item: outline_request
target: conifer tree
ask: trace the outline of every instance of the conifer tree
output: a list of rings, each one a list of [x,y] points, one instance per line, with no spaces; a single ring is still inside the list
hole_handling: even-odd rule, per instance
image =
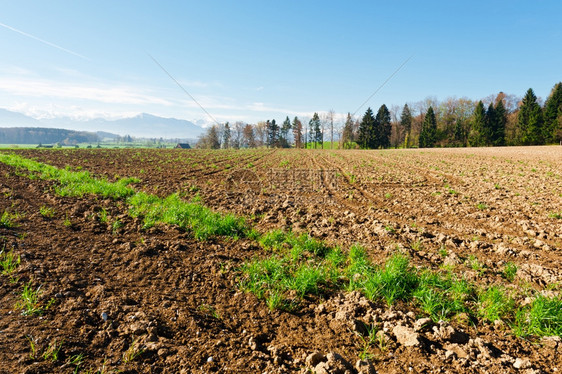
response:
[[[267,123],[267,143],[269,147],[274,147],[278,146],[279,140],[279,127],[276,123],[276,119],[274,119],[270,121],[269,120],[265,123]]]
[[[473,147],[480,147],[486,145],[486,112],[482,101],[479,101],[474,111],[471,125],[471,129],[469,133],[469,145]]]
[[[455,139],[454,145],[457,146],[466,146],[466,134],[465,129],[463,125],[463,123],[461,119],[457,118],[455,125],[454,134],[454,141]]]
[[[309,136],[309,141],[313,142],[315,148],[317,147],[317,143],[321,140],[322,136],[321,129],[321,125],[319,116],[317,112],[315,112],[312,119],[309,122],[309,129],[310,127]]]
[[[562,129],[562,82],[558,82],[553,88],[545,104],[544,113],[544,138],[547,143],[551,143],[557,141],[557,130]]]
[[[537,98],[531,88],[530,88],[523,99],[518,115],[518,126],[520,143],[523,145],[537,145],[544,144],[543,129],[543,114],[541,108],[537,102]]]
[[[289,136],[288,135],[291,128],[291,122],[288,116],[287,116],[281,127],[279,140],[280,146],[284,148],[288,148],[289,144],[288,140]]]
[[[229,122],[226,122],[225,126],[224,124],[223,137],[223,148],[225,149],[229,148],[230,144],[231,133],[230,128]]]
[[[404,130],[405,134],[405,147],[409,147],[409,141],[411,133],[412,117],[411,111],[410,110],[407,104],[405,104],[402,111],[400,119],[400,124]]]
[[[376,116],[375,115],[374,120],[374,121],[368,130],[367,141],[367,148],[371,149],[375,149],[379,148],[380,144],[380,136],[379,136],[381,132],[379,123]]]
[[[344,148],[346,149],[351,147],[351,144],[350,144],[353,140],[353,120],[350,113],[348,111],[348,113],[342,134],[342,138],[341,140]]]
[[[487,109],[485,114],[485,118],[483,136],[483,141],[485,146],[490,146],[494,144],[492,139],[494,134],[494,129],[498,127],[497,122],[498,120],[496,111],[493,103],[490,103]]]
[[[313,137],[314,129],[314,123],[312,119],[312,117],[309,121],[307,129],[309,130],[305,132],[306,141],[307,145],[308,143],[312,143],[311,149],[314,145]]]
[[[314,125],[315,139],[315,143],[320,144],[323,150],[323,125],[317,113],[317,119],[315,119]]]
[[[427,148],[434,147],[436,142],[437,125],[434,111],[432,106],[430,106],[426,114],[423,122],[421,131],[419,139],[419,148]]]
[[[373,148],[380,148],[378,147],[386,148],[390,148],[390,140],[392,129],[390,112],[384,103],[379,109],[376,116],[375,120],[376,128],[375,138],[376,140]]]
[[[503,103],[503,100],[498,100],[498,101],[495,107],[495,115],[496,117],[495,126],[492,130],[492,144],[495,146],[504,146],[506,142],[505,141],[505,132],[507,121],[507,111]]]
[[[369,107],[363,117],[361,122],[359,126],[359,137],[358,141],[362,149],[369,149],[372,144],[372,136],[375,124],[375,119],[372,111],[370,107]]]

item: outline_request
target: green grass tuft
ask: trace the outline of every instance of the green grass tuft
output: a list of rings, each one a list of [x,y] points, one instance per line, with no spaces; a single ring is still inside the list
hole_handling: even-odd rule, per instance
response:
[[[11,276],[15,271],[19,265],[21,261],[20,255],[15,255],[12,250],[6,253],[5,248],[0,251],[0,260],[1,274],[4,275]]]
[[[49,307],[52,302],[50,301],[45,307],[39,300],[41,292],[40,287],[33,289],[31,281],[25,284],[20,296],[20,300],[16,304],[16,309],[22,309],[22,314],[27,316],[32,315],[42,315]]]
[[[306,235],[297,236],[292,233],[284,233],[277,230],[261,236],[260,242],[265,249],[274,251],[270,256],[263,259],[254,259],[243,264],[241,268],[242,278],[239,285],[242,289],[252,293],[261,299],[265,299],[269,309],[294,310],[298,305],[298,301],[310,295],[321,294],[326,288],[337,287],[341,281],[342,268],[346,261],[345,256],[339,248],[330,248],[323,243]]]
[[[57,339],[54,339],[48,346],[43,353],[42,356],[44,360],[50,360],[54,362],[58,361],[59,359],[60,351],[62,347],[63,343],[63,341],[57,341]]]
[[[153,195],[140,192],[132,196],[127,201],[131,207],[130,212],[131,216],[136,217],[142,216],[144,221],[144,227],[149,228],[159,223],[175,225],[187,231],[191,232],[196,239],[205,240],[212,236],[228,236],[236,238],[243,237],[248,229],[244,219],[230,214],[223,215],[215,212],[197,202],[197,200],[193,200],[189,202],[182,200],[177,194],[173,194],[163,199]]]
[[[54,208],[49,207],[45,206],[41,206],[39,210],[41,215],[46,218],[52,218],[55,216],[55,212]]]
[[[473,301],[474,297],[474,288],[470,283],[463,279],[459,279],[450,273],[444,276],[444,275],[425,270],[420,276],[420,280],[417,288],[414,292],[414,297],[424,312],[428,314],[434,321],[447,320],[455,314],[464,313],[470,313],[468,303]]]
[[[503,287],[497,286],[493,286],[485,289],[480,290],[478,294],[478,307],[477,311],[478,315],[485,320],[492,322],[499,320],[505,320],[510,318],[513,316],[515,309],[515,301]]]
[[[502,274],[503,277],[510,282],[513,282],[517,273],[518,268],[517,267],[513,262],[509,262],[505,264]]]
[[[411,298],[413,293],[419,282],[419,278],[415,270],[410,266],[408,258],[400,254],[393,254],[386,262],[383,268],[374,270],[366,275],[366,279],[363,286],[363,290],[368,298],[373,299],[383,298],[389,306],[398,300],[407,300]]]
[[[538,294],[530,305],[519,309],[516,314],[513,329],[516,335],[521,336],[562,336],[562,300],[561,296],[550,298]]]
[[[12,228],[17,227],[17,223],[16,222],[20,217],[20,215],[16,213],[9,213],[8,211],[4,211],[0,217],[0,227],[8,228]]]
[[[287,234],[282,230],[273,230],[268,232],[262,236],[259,240],[260,244],[266,249],[277,249],[277,250],[281,249],[287,238]]]

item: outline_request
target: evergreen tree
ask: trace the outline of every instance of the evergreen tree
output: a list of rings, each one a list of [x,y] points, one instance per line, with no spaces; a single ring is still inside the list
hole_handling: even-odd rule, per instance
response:
[[[314,127],[315,125],[314,131],[315,129],[315,142],[319,144],[323,150],[323,127],[322,123],[320,119],[319,118],[317,122],[316,120]]]
[[[491,138],[493,146],[503,146],[506,144],[505,137],[505,133],[507,121],[507,111],[503,103],[503,100],[499,99],[497,103],[495,109],[495,115],[496,117],[495,126],[492,130],[492,138]]]
[[[379,109],[376,116],[375,120],[376,128],[376,143],[374,148],[382,147],[383,148],[390,148],[390,140],[392,129],[390,112],[384,103]]]
[[[295,116],[292,127],[293,127],[293,137],[295,145],[295,148],[302,148],[303,135],[302,132],[303,128],[302,127],[302,122]]]
[[[284,148],[288,148],[289,146],[289,142],[288,135],[291,128],[291,122],[288,116],[287,116],[281,127],[281,135],[279,139],[280,146]]]
[[[231,133],[229,124],[227,121],[225,125],[224,124],[223,137],[223,143],[222,145],[224,149],[225,149],[229,148],[230,144]]]
[[[361,122],[359,126],[359,136],[358,141],[361,147],[361,148],[365,149],[370,148],[373,142],[371,138],[374,131],[375,123],[375,119],[372,111],[370,107],[369,107],[363,117]]]
[[[368,129],[367,142],[367,148],[372,149],[376,149],[380,147],[380,135],[382,131],[381,132],[380,124],[376,116],[375,115],[373,125]]]
[[[279,140],[279,127],[276,123],[275,119],[274,119],[270,121],[269,120],[266,122],[267,126],[267,142],[269,147],[274,147],[278,146]]]
[[[314,148],[316,148],[318,143],[320,143],[322,138],[321,123],[319,116],[317,112],[315,112],[312,119],[310,121],[310,135],[309,137],[312,142],[314,142]]]
[[[486,111],[484,108],[483,102],[479,101],[474,111],[472,120],[471,129],[469,133],[469,142],[470,146],[475,147],[480,147],[486,145]]]
[[[498,120],[496,111],[493,103],[490,103],[486,112],[485,117],[483,137],[484,139],[484,145],[489,146],[493,145],[493,141],[494,129],[498,127],[497,122]]]
[[[419,148],[430,148],[435,146],[437,133],[437,124],[435,115],[434,110],[432,106],[430,106],[425,116],[419,138]]]
[[[562,125],[562,86],[562,82],[558,82],[553,88],[545,104],[544,113],[544,138],[547,143],[551,143],[557,141],[557,130],[561,129]]]
[[[402,111],[400,119],[400,124],[402,128],[403,128],[406,135],[405,136],[405,147],[408,147],[408,145],[411,133],[412,119],[412,114],[407,104],[405,104]]]
[[[343,148],[347,149],[351,147],[351,144],[350,144],[353,140],[353,120],[349,111],[347,117],[342,134],[342,139],[341,139],[343,146]]]
[[[463,122],[460,118],[457,118],[455,125],[454,134],[454,146],[466,146],[466,133],[465,128]]]
[[[315,112],[313,116],[314,117],[309,120],[308,133],[308,137],[307,142],[308,142],[312,143],[312,147],[316,148],[315,137],[315,127],[317,126],[317,122],[319,122],[319,118],[317,113]]]
[[[544,144],[543,129],[543,114],[541,108],[537,102],[537,98],[531,88],[530,88],[523,99],[518,115],[518,123],[517,123],[520,136],[520,143],[524,145],[537,145]]]

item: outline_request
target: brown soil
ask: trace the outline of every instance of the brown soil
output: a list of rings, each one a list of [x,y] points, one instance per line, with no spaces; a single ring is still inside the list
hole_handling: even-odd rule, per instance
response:
[[[373,368],[380,373],[424,372],[555,372],[562,369],[561,344],[556,338],[529,341],[514,337],[505,325],[461,321],[419,327],[422,314],[410,305],[373,304],[354,292],[308,299],[298,312],[270,312],[264,302],[237,289],[238,268],[244,260],[264,254],[254,241],[215,239],[200,243],[172,226],[142,230],[142,223],[129,217],[124,203],[90,197],[65,199],[54,194],[51,182],[29,179],[0,163],[0,210],[19,213],[18,227],[0,228],[0,248],[11,249],[23,259],[13,278],[0,275],[0,373],[72,373],[75,367],[67,362],[72,355],[85,354],[82,372],[99,370],[129,372],[197,373],[202,372],[252,373],[317,372],[343,372],[369,372],[367,367],[356,366],[364,345],[360,336],[365,324],[380,326],[383,344],[369,348]],[[135,176],[142,180],[134,188],[163,196],[179,191],[187,198],[199,194],[212,209],[245,215],[261,230],[280,228],[302,231],[344,246],[358,241],[367,247],[374,262],[381,262],[396,249],[409,253],[416,265],[438,269],[444,262],[455,264],[455,271],[482,286],[501,284],[509,288],[531,287],[550,295],[559,294],[561,281],[562,221],[552,214],[562,212],[562,147],[377,151],[302,151],[262,150],[213,152],[193,150],[17,150],[18,154],[60,167],[80,168],[108,178]],[[15,307],[25,283],[41,288],[41,304],[55,300],[42,316],[24,316]],[[517,280],[511,284],[500,276],[507,261],[518,265]],[[54,341],[63,342],[58,361],[46,360],[41,356]],[[130,362],[123,358],[133,343],[145,351]],[[476,273],[467,262],[470,254],[486,267]],[[39,212],[41,206],[53,207],[55,216],[45,219]],[[108,212],[109,222],[99,222],[102,209]],[[117,219],[124,225],[115,230],[112,225]],[[38,346],[33,358],[30,339]]]

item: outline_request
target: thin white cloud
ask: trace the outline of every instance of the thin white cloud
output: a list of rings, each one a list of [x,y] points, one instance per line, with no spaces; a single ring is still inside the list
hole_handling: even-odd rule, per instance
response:
[[[50,103],[48,104],[36,105],[25,102],[19,102],[12,105],[6,106],[5,109],[16,112],[22,113],[33,118],[38,119],[68,118],[79,121],[97,118],[102,118],[110,120],[113,119],[129,118],[138,115],[139,111],[118,111],[120,112],[102,110],[94,108],[88,108],[76,105],[65,105]]]
[[[186,108],[191,116],[206,117],[197,104],[188,98],[167,89],[163,91],[157,91],[143,87],[130,85],[114,85],[107,83],[78,83],[47,79],[40,79],[29,75],[13,76],[9,74],[2,74],[0,78],[0,96],[10,97],[13,102],[4,104],[8,109],[24,113],[36,118],[51,118],[63,116],[78,119],[99,117],[108,118],[120,118],[129,116],[134,113],[149,112],[153,114],[166,116],[165,112],[177,117],[179,112],[186,116]],[[230,115],[223,114],[244,110],[244,106],[237,106],[234,99],[222,96],[196,95],[196,99],[218,120],[244,120],[242,115]],[[81,73],[60,69],[61,73],[65,72],[74,75]],[[82,75],[80,81],[87,81],[88,77]]]
[[[47,45],[58,49],[65,52],[86,60],[91,61],[89,58],[76,52],[70,50],[45,40],[33,35],[27,33],[0,22],[0,26],[1,26],[15,32],[27,37],[35,40]]]
[[[194,93],[193,97],[213,117],[208,117],[194,101],[173,87],[150,87],[134,84],[116,84],[112,82],[98,80],[75,70],[63,68],[55,69],[60,78],[43,78],[32,72],[12,67],[0,67],[0,99],[4,102],[3,106],[13,110],[27,114],[35,118],[69,117],[73,119],[86,119],[100,117],[108,119],[128,117],[140,113],[145,112],[166,117],[185,118],[198,118],[208,122],[214,122],[213,118],[221,122],[247,121],[251,123],[268,118],[295,116],[302,118],[312,117],[312,113],[278,107],[261,102],[245,103],[239,99],[222,95],[214,95]],[[191,82],[192,86],[204,88],[206,84],[202,82]]]
[[[91,86],[73,83],[67,83],[43,79],[11,78],[4,77],[0,79],[0,90],[12,95],[27,97],[46,97],[73,100],[88,100],[102,103],[121,104],[132,104],[136,105],[151,104],[170,106],[175,105],[174,102],[143,92],[136,87],[122,86],[111,86],[107,85],[97,86]]]

